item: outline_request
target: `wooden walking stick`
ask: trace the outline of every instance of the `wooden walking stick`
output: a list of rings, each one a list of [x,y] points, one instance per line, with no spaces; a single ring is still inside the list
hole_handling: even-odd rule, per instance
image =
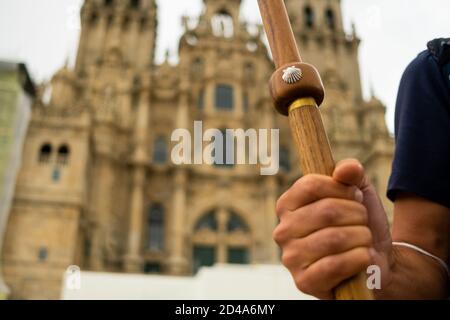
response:
[[[282,114],[288,116],[291,128],[299,154],[301,168],[304,174],[320,174],[332,176],[335,166],[329,142],[318,107],[322,104],[324,97],[324,88],[319,74],[316,68],[311,65],[302,62],[288,16],[285,5],[283,0],[258,0],[263,22],[277,70],[272,76],[270,82],[270,90],[277,110]],[[367,287],[365,274],[361,273],[343,283],[335,290],[335,297],[339,300],[373,300],[373,294]]]

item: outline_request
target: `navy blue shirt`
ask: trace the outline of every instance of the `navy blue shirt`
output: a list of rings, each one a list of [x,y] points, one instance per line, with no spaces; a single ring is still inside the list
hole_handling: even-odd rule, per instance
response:
[[[396,149],[388,191],[388,196],[393,202],[399,192],[405,192],[412,193],[450,208],[450,78],[449,65],[450,61],[440,59],[431,48],[419,54],[417,58],[408,66],[401,81],[397,102],[395,119]]]

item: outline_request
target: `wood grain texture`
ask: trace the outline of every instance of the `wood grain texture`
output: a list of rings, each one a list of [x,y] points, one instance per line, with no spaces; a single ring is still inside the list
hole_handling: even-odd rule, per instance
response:
[[[327,135],[326,134],[318,107],[315,105],[299,107],[289,113],[289,119],[292,133],[295,140],[300,161],[300,166],[304,175],[311,174],[320,174],[330,176],[333,174],[335,165]]]
[[[318,106],[311,103],[312,104],[298,107],[290,111],[289,118],[292,134],[296,143],[300,164],[303,174],[319,174],[332,176],[335,168],[335,164],[327,135],[323,123]],[[339,300],[373,300],[373,294],[367,287],[366,281],[367,277],[365,273],[361,273],[343,283],[335,289],[335,297]]]
[[[286,64],[297,62],[302,62],[289,19],[287,11],[283,0],[258,0],[260,10],[264,24],[265,31],[267,35],[273,58],[275,64],[277,69]]]

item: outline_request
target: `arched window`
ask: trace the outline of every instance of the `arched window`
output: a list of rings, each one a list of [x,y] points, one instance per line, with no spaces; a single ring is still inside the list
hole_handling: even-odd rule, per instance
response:
[[[289,172],[291,169],[290,154],[289,150],[285,147],[280,147],[280,167],[287,172]]]
[[[218,225],[215,212],[210,212],[204,216],[199,220],[195,226],[195,231],[209,230],[210,231],[217,231],[218,229]]]
[[[160,136],[156,139],[154,143],[153,160],[155,164],[165,164],[167,161],[167,145],[165,137]]]
[[[230,232],[234,232],[241,231],[245,232],[248,231],[248,227],[246,224],[236,213],[232,212],[231,211],[227,225],[227,231]]]
[[[39,154],[39,158],[38,158],[40,163],[47,163],[50,161],[52,152],[52,147],[49,143],[45,143],[40,149]]]
[[[58,149],[57,162],[60,165],[67,165],[69,160],[70,152],[70,150],[68,146],[67,145],[63,145]]]
[[[218,262],[221,263],[246,264],[250,262],[250,250],[251,244],[250,229],[241,217],[232,210],[223,209],[221,210],[214,210],[207,213],[198,220],[194,227],[193,238],[193,249],[192,253],[193,263],[193,270],[195,274],[201,267],[211,266]],[[222,255],[217,255],[218,252],[226,253]],[[207,234],[201,232],[208,231]]]
[[[335,16],[333,10],[329,8],[329,9],[326,10],[326,22],[328,27],[332,30],[334,30],[336,26],[335,25]]]
[[[229,111],[233,110],[234,104],[234,94],[233,87],[229,85],[220,84],[216,86],[215,95],[215,104],[216,108],[220,110]]]
[[[213,17],[211,21],[212,26],[213,34],[218,37],[232,38],[234,34],[234,24],[233,19],[229,13],[225,10],[221,10],[216,14]]]
[[[304,10],[304,16],[305,26],[308,28],[313,28],[315,23],[315,19],[314,12],[310,6],[306,6]]]
[[[150,206],[148,211],[147,224],[147,249],[151,251],[160,251],[164,249],[164,239],[165,235],[164,228],[164,209],[162,205],[158,204],[154,204]]]

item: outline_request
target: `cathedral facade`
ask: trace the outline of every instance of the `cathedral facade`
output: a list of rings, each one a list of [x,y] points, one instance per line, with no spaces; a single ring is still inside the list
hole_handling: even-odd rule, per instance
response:
[[[175,275],[193,275],[200,267],[220,263],[256,264],[279,263],[280,252],[272,240],[272,232],[277,222],[274,210],[277,198],[301,175],[287,119],[276,113],[269,95],[267,82],[274,69],[266,46],[261,26],[252,26],[240,20],[241,0],[204,0],[204,10],[197,19],[183,17],[184,32],[179,41],[178,64],[155,64],[154,56],[157,33],[157,7],[154,0],[86,0],[81,11],[82,29],[76,65],[73,71],[66,66],[57,72],[49,84],[41,86],[40,94],[34,106],[24,148],[24,159],[18,178],[3,251],[3,267],[5,279],[12,292],[12,298],[59,298],[64,271],[71,265],[78,265],[82,270]],[[358,158],[366,167],[369,176],[381,194],[385,193],[393,151],[393,142],[386,127],[384,106],[375,98],[365,102],[362,95],[358,58],[359,40],[355,33],[345,34],[339,0],[285,0],[304,60],[317,66],[322,75],[327,91],[322,111],[336,160],[351,157]],[[182,128],[192,131],[194,121],[202,121],[204,129],[280,129],[280,172],[273,176],[260,175],[260,165],[231,165],[209,164],[175,165],[171,160],[173,130]]]

